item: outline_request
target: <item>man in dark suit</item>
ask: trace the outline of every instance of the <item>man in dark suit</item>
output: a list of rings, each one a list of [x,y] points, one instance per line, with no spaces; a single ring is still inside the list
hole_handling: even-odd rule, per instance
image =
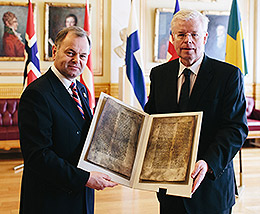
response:
[[[59,213],[68,214],[90,214],[94,213],[94,189],[101,190],[107,187],[112,187],[117,185],[111,181],[110,177],[102,173],[96,172],[86,172],[76,167],[78,162],[83,145],[91,122],[92,116],[88,103],[88,98],[86,88],[79,82],[76,79],[84,70],[90,49],[90,41],[85,31],[79,27],[70,27],[64,29],[58,33],[53,50],[54,65],[41,77],[36,80],[27,87],[21,97],[19,109],[19,124],[21,148],[24,160],[24,169],[22,181],[20,209],[20,213],[31,214],[55,214]],[[70,87],[72,83],[76,84],[78,102],[74,101],[75,95],[72,88]]]
[[[230,213],[235,202],[235,178],[232,160],[243,144],[247,136],[248,131],[246,119],[246,102],[244,94],[243,77],[239,69],[229,64],[209,58],[204,54],[204,50],[208,35],[207,31],[208,23],[208,19],[197,11],[191,10],[181,10],[174,17],[171,23],[171,28],[173,35],[173,43],[177,53],[180,58],[153,68],[150,75],[151,82],[149,99],[144,110],[150,114],[161,113],[165,113],[203,111],[203,118],[200,136],[197,160],[196,164],[191,176],[194,180],[192,192],[192,198],[187,198],[167,195],[166,190],[160,189],[157,195],[160,205],[160,212],[164,214],[170,214],[186,213],[197,214]]]

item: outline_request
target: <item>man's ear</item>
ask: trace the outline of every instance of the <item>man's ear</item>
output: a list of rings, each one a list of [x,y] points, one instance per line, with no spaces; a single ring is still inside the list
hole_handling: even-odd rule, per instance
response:
[[[176,40],[175,39],[173,32],[171,33],[172,41]]]
[[[56,45],[53,45],[52,48],[52,56],[53,60],[55,60],[57,52],[57,48]]]

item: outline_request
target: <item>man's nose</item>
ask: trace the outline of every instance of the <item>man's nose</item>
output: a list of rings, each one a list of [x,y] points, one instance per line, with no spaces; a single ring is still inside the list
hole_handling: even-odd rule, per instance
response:
[[[76,63],[80,62],[79,61],[79,54],[75,54],[73,57],[73,61]]]
[[[191,34],[188,33],[184,35],[184,41],[187,42],[192,42],[192,38]]]

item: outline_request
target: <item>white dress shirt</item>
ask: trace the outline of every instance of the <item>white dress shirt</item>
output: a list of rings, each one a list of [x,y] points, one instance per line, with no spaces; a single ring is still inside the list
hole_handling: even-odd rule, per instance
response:
[[[182,85],[184,83],[185,79],[184,73],[183,72],[185,68],[186,68],[191,70],[190,81],[190,93],[189,93],[190,95],[192,90],[197,77],[197,75],[199,71],[203,58],[204,55],[202,55],[192,66],[188,67],[187,67],[182,64],[180,59],[179,58],[180,66],[178,76],[177,89],[178,87],[178,101],[179,103],[179,99]]]
[[[76,84],[74,85],[78,85],[76,83],[76,79],[71,80],[73,81],[69,80],[60,73],[54,65],[54,63],[51,67],[51,69],[53,72],[58,78],[62,83],[71,96],[72,98],[72,91],[70,87],[71,83],[73,82]],[[78,99],[79,97],[79,101],[81,105],[82,107],[82,104],[79,96]]]

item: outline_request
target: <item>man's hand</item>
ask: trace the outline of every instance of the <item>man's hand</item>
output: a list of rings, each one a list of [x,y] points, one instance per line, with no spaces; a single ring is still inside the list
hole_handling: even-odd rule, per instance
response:
[[[193,185],[192,190],[192,194],[194,193],[199,186],[203,180],[208,170],[208,164],[203,160],[199,160],[195,165],[195,169],[193,171],[191,175],[192,179],[195,179]]]
[[[109,176],[105,174],[98,172],[92,171],[91,173],[90,171],[90,176],[88,182],[86,184],[87,187],[98,190],[102,190],[107,187],[113,187],[117,185],[117,183],[113,182]]]

